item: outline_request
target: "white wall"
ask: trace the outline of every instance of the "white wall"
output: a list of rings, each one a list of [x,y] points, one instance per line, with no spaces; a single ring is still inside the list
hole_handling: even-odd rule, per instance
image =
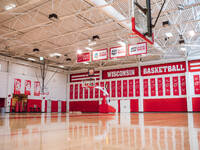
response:
[[[0,72],[0,97],[6,98],[8,94],[13,94],[14,88],[14,78],[21,79],[21,93],[23,94],[25,89],[24,84],[25,86],[25,80],[31,80],[31,95],[28,96],[28,99],[41,99],[41,96],[34,96],[34,81],[40,81],[40,85],[42,85],[41,72],[38,65],[36,68],[23,65],[21,65],[13,63],[9,63],[2,61],[0,61],[1,67],[2,68]],[[66,84],[67,78],[66,80],[67,75],[63,73],[56,73],[50,81],[47,86],[49,89],[49,98],[53,100],[59,100],[66,101]],[[47,83],[54,73],[55,72],[49,71],[48,70],[45,81],[45,85]],[[8,70],[7,72],[7,68],[9,68]]]

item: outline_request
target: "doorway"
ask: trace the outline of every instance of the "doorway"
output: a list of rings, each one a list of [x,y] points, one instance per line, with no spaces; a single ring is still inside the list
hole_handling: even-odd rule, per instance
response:
[[[12,107],[11,105],[12,109],[12,112],[27,112],[27,100],[28,96],[24,94],[13,94],[12,103]]]

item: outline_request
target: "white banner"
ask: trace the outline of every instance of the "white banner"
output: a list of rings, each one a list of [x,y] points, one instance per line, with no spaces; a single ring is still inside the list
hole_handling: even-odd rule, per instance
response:
[[[110,59],[121,57],[125,57],[126,55],[126,47],[124,46],[120,46],[118,47],[114,47],[110,48]]]
[[[103,50],[98,50],[92,51],[92,61],[103,60],[109,59],[108,58],[108,49],[101,49]]]
[[[135,45],[129,45],[129,49],[128,47],[129,51],[129,56],[135,55],[146,54],[147,52],[147,43],[145,42],[141,43],[139,43]]]

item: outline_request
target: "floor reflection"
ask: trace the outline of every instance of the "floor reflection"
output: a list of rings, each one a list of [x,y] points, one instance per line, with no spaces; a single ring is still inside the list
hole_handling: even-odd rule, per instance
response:
[[[91,150],[97,149],[102,150],[111,149],[162,149],[173,150],[178,149],[185,150],[189,149],[200,150],[200,113],[194,113],[196,114],[188,113],[138,113],[104,114],[94,114],[96,113],[88,114],[73,114],[43,113],[41,114],[0,114],[0,150],[15,149],[31,149],[49,149],[65,149],[69,150],[74,149]]]

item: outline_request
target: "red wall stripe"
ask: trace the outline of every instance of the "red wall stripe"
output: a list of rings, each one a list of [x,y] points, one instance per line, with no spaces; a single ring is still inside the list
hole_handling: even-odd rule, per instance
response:
[[[120,100],[118,100],[118,112],[120,112]]]
[[[144,99],[143,103],[144,105],[144,112],[156,112],[161,111],[159,112],[172,111],[176,111],[174,112],[181,111],[185,111],[183,112],[187,111],[187,102],[186,98],[169,98],[167,99]]]
[[[200,112],[200,97],[196,97],[198,98],[192,98],[193,111],[196,112]]]

